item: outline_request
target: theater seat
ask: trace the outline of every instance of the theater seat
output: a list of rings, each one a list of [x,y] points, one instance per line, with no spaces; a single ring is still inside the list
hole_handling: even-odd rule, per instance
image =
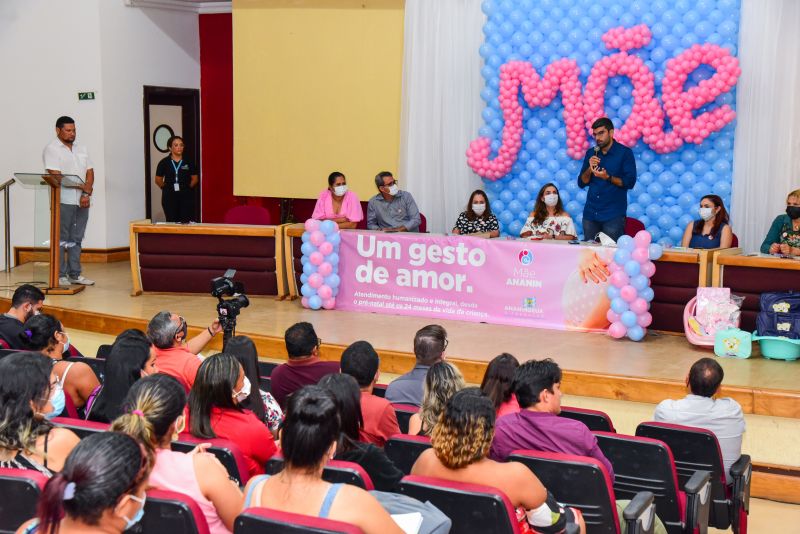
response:
[[[10,347],[9,345],[4,339],[0,338],[0,349],[10,349]]]
[[[206,519],[199,506],[192,498],[182,493],[157,489],[149,489],[147,493],[144,516],[137,526],[129,530],[131,532],[181,534],[211,534]]]
[[[580,421],[584,423],[591,431],[616,432],[610,417],[604,412],[596,410],[580,408],[562,406],[560,416]]]
[[[419,412],[419,407],[413,405],[403,404],[392,404],[397,417],[399,427],[402,433],[406,434],[408,432],[410,416]]]
[[[373,388],[372,394],[379,397],[384,398],[385,396],[386,390],[388,386],[387,384],[376,384]]]
[[[51,421],[54,425],[71,430],[81,439],[95,433],[99,433],[107,431],[109,429],[110,425],[106,423],[102,423],[80,419],[65,417],[56,417]]]
[[[626,217],[625,225],[624,230],[624,234],[629,236],[634,237],[638,231],[645,230],[645,226],[640,220],[630,217]]]
[[[424,214],[420,213],[420,223],[418,231],[421,233],[427,233],[427,220]]]
[[[101,384],[104,382],[104,372],[105,368],[106,360],[101,358],[81,357],[70,357],[69,360],[71,362],[81,362],[87,364],[94,372],[96,376]]]
[[[261,206],[251,205],[240,205],[229,209],[225,214],[223,218],[223,224],[230,224],[268,225],[271,224],[271,217],[269,211],[265,208]]]
[[[431,447],[430,437],[403,434],[397,434],[390,437],[387,441],[384,447],[385,452],[399,470],[400,469],[404,474],[409,475],[414,464],[422,452]]]
[[[364,469],[358,464],[352,462],[335,460],[329,460],[324,468],[322,475],[323,480],[332,483],[342,483],[352,485],[370,491],[375,489],[370,477]],[[265,466],[265,474],[274,475],[283,470],[284,466],[284,459],[280,454],[276,454],[268,460]]]
[[[237,517],[234,524],[234,534],[261,534],[267,532],[271,534],[364,534],[360,528],[350,524],[338,521],[262,508],[248,508]]]
[[[270,377],[273,370],[280,364],[273,362],[267,361],[259,359],[257,363],[259,375]]]
[[[235,442],[225,439],[220,438],[204,439],[197,438],[188,433],[183,433],[179,435],[179,439],[171,443],[172,450],[183,452],[191,452],[198,444],[205,443],[210,443],[211,445],[206,452],[213,454],[222,464],[228,472],[229,476],[236,480],[243,487],[249,479],[249,472],[244,455],[239,447]]]
[[[731,247],[734,248],[738,247],[739,245],[739,241],[738,237],[734,232],[732,235],[732,240]]]
[[[39,497],[48,479],[43,474],[33,470],[6,468],[0,468],[0,532],[7,532],[12,533],[25,522],[36,516],[36,508]]]

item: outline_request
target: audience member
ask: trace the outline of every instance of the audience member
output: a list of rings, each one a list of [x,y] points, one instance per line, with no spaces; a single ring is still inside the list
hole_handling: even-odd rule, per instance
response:
[[[432,447],[421,454],[413,466],[411,474],[439,478],[464,483],[485,485],[497,488],[505,494],[516,509],[521,532],[528,532],[533,528],[535,532],[563,532],[569,522],[579,524],[581,533],[585,531],[582,516],[578,510],[561,506],[542,484],[533,472],[524,465],[517,462],[500,463],[487,458],[494,434],[495,408],[491,400],[482,394],[479,388],[468,388],[453,394],[433,431],[431,439]]]
[[[441,325],[428,325],[417,331],[414,340],[414,351],[416,359],[416,366],[409,372],[392,381],[387,387],[385,399],[394,404],[408,404],[417,406],[421,405],[423,394],[423,385],[429,368],[435,363],[444,359],[444,353],[448,344],[447,333]]]
[[[106,360],[104,371],[104,382],[95,390],[86,403],[86,419],[103,423],[109,423],[122,414],[122,404],[131,386],[141,378],[158,373],[155,352],[151,350],[152,346],[145,336],[139,337],[135,335],[129,335],[115,342]]]
[[[376,175],[375,184],[379,192],[368,201],[367,216],[367,229],[372,230],[378,230],[386,232],[418,232],[421,221],[420,213],[415,201],[410,193],[400,190],[392,174],[386,170]]]
[[[153,464],[149,482],[150,487],[186,494],[197,503],[206,518],[211,534],[228,534],[232,532],[235,519],[242,509],[243,496],[237,484],[231,481],[225,468],[212,454],[202,452],[184,453],[171,450],[170,444],[185,428],[186,394],[178,381],[169,375],[159,374],[139,380],[130,390],[125,400],[126,413],[113,422],[111,429],[128,434],[143,444]]]
[[[311,324],[307,322],[299,322],[288,328],[285,332],[285,343],[289,361],[273,369],[271,375],[271,392],[282,408],[287,405],[287,396],[305,385],[316,384],[325,374],[339,372],[339,362],[320,361],[320,350],[321,342]]]
[[[520,238],[542,239],[573,240],[578,236],[573,221],[569,213],[565,210],[556,185],[551,182],[543,186],[538,193],[534,208],[520,232]]]
[[[760,248],[760,252],[765,254],[800,255],[800,188],[789,193],[786,200],[787,205],[785,214],[778,215],[773,222]]]
[[[0,467],[37,470],[48,477],[61,469],[67,456],[79,441],[78,437],[68,429],[54,427],[48,420],[61,412],[65,402],[64,394],[53,371],[51,361],[40,354],[31,352],[19,352],[0,359]]]
[[[457,235],[484,234],[488,237],[493,238],[499,236],[499,224],[497,219],[491,210],[489,200],[484,191],[479,189],[472,192],[465,210],[458,217],[452,232]]]
[[[603,463],[613,482],[614,476],[612,465],[600,450],[596,438],[583,423],[572,419],[559,417],[562,393],[560,387],[562,377],[561,368],[550,358],[539,361],[533,360],[523,363],[515,372],[513,389],[521,408],[521,412],[504,415],[497,422],[494,440],[491,447],[490,455],[494,460],[503,461],[515,450],[524,449],[571,454],[592,457]]]
[[[239,404],[250,396],[251,385],[236,357],[226,353],[220,353],[206,359],[201,365],[194,384],[189,395],[190,433],[196,437],[206,439],[218,437],[236,442],[245,456],[250,476],[264,473],[266,461],[277,452],[271,431],[250,411],[243,409]]]
[[[480,387],[481,391],[494,403],[497,419],[510,413],[520,412],[520,407],[513,389],[514,374],[519,365],[518,361],[512,354],[504,353],[494,358],[488,365]]]
[[[260,379],[258,365],[258,356],[254,342],[248,336],[233,336],[228,341],[225,347],[225,352],[236,357],[243,369],[251,385],[250,396],[241,403],[241,407],[251,411],[261,420],[265,423],[276,438],[280,424],[283,419],[283,412],[275,399],[271,394],[257,387],[251,386],[260,384]]]
[[[99,385],[99,381],[95,373],[85,362],[68,362],[69,354],[70,340],[62,325],[55,317],[45,314],[31,316],[25,323],[25,331],[21,336],[21,340],[30,350],[39,351],[53,360],[53,370],[64,390],[71,400],[76,409],[83,408],[91,394]]]
[[[687,223],[681,243],[681,247],[701,249],[722,248],[728,248],[732,246],[733,233],[729,224],[729,216],[722,199],[717,195],[705,195],[700,202],[699,212],[700,219]]]
[[[373,496],[360,488],[345,484],[331,484],[322,480],[322,471],[327,460],[334,456],[341,430],[336,404],[330,393],[318,386],[313,385],[303,387],[289,397],[281,437],[281,445],[286,467],[274,476],[258,476],[249,481],[246,488],[245,508],[256,506],[287,512],[337,520],[355,525],[366,534],[403,534],[401,530]]]
[[[360,430],[360,440],[383,447],[388,438],[395,434],[401,434],[395,412],[389,401],[373,394],[373,389],[379,378],[379,356],[370,343],[366,341],[356,341],[344,350],[341,359],[341,372],[355,378],[361,391],[360,398],[360,408],[363,419],[363,425]]]
[[[445,361],[440,361],[431,366],[427,373],[424,385],[422,405],[420,411],[410,417],[408,434],[429,436],[445,407],[448,400],[458,391],[466,387],[462,374],[457,367]]]
[[[656,408],[654,417],[656,421],[664,422],[707,429],[715,434],[721,450],[726,476],[729,482],[732,480],[729,473],[730,466],[737,461],[741,455],[742,440],[746,425],[741,407],[737,401],[729,397],[714,399],[720,388],[724,375],[722,367],[713,358],[701,358],[693,364],[686,379],[686,384],[691,393],[679,400],[663,400]]]
[[[0,338],[12,349],[21,350],[27,348],[21,336],[24,332],[24,324],[30,317],[40,314],[45,296],[39,288],[29,284],[25,284],[18,287],[13,294],[10,308],[7,313],[0,315]]]
[[[349,229],[356,228],[357,223],[364,219],[363,210],[355,192],[348,190],[345,176],[340,172],[332,172],[328,177],[328,188],[322,191],[315,205],[312,218],[319,220],[331,220],[337,223],[340,229]]]
[[[372,481],[376,490],[383,491],[396,491],[399,482],[404,475],[385,454],[382,448],[378,447],[372,443],[359,443],[359,435],[363,430],[363,423],[360,405],[361,392],[354,378],[346,374],[328,374],[319,382],[319,386],[327,390],[331,395],[337,406],[340,422],[340,434],[335,452],[334,459],[356,463],[364,469]]]
[[[23,534],[39,534],[100,532],[117,534],[132,528],[143,518],[150,465],[147,456],[140,445],[132,437],[116,432],[105,432],[91,435],[82,440],[69,455],[61,472],[49,480],[40,497],[37,518],[16,531]]]
[[[184,318],[168,311],[163,311],[156,314],[148,324],[147,335],[155,347],[160,371],[176,378],[188,393],[191,388],[202,360],[198,355],[205,346],[215,335],[221,331],[221,327],[217,319],[205,330],[187,342],[188,324]]]
[[[130,328],[132,329],[126,329],[116,336],[115,340],[110,344],[104,344],[99,346],[97,352],[96,357],[102,359],[106,359],[110,353],[114,345],[123,339],[133,337],[142,340],[150,345],[152,354],[155,356],[155,348],[146,334],[141,329]]]

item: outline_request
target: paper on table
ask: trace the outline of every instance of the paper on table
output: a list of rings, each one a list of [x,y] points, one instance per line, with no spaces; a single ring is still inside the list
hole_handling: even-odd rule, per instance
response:
[[[419,512],[412,512],[414,513],[396,514],[392,514],[391,517],[404,533],[409,534],[418,534],[423,522],[423,515]]]

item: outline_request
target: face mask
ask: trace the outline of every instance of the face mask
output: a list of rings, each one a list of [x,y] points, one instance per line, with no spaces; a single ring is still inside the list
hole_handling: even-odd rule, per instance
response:
[[[45,418],[51,419],[60,415],[64,411],[65,405],[65,394],[63,388],[60,386],[56,386],[56,390],[53,395],[49,402],[53,405],[53,409],[51,412],[44,414]]]
[[[486,206],[485,204],[472,204],[472,208],[473,212],[477,215],[481,215],[485,212]]]
[[[238,393],[234,390],[234,396],[237,402],[240,403],[244,402],[249,396],[251,392],[251,384],[248,378],[245,375],[242,389]]]
[[[548,206],[552,207],[556,205],[557,205],[559,199],[559,195],[554,193],[550,193],[552,194],[548,194],[544,195],[544,203]]]
[[[699,214],[701,218],[705,221],[707,221],[713,218],[714,217],[714,213],[713,208],[703,207],[702,206],[699,210]]]
[[[68,334],[64,333],[62,333],[66,336],[66,340],[63,344],[63,353],[67,353],[69,349],[70,345],[70,340]]]
[[[334,187],[334,192],[336,196],[342,196],[346,193],[348,189],[346,184]]]
[[[126,526],[125,530],[129,530],[138,523],[140,522],[144,515],[144,508],[146,500],[146,495],[142,498],[131,494],[129,497],[137,502],[141,503],[141,507],[134,517],[130,519],[126,516],[120,516],[126,522]]]
[[[395,196],[397,195],[399,191],[399,187],[395,184],[393,184],[389,189],[389,193],[391,196]]]
[[[800,218],[800,206],[787,206],[786,211],[787,215],[792,219],[796,219]]]

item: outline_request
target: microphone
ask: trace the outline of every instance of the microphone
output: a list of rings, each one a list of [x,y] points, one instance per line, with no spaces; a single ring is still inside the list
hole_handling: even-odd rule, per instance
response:
[[[595,156],[599,153],[600,147],[596,145],[594,147],[594,154]]]

